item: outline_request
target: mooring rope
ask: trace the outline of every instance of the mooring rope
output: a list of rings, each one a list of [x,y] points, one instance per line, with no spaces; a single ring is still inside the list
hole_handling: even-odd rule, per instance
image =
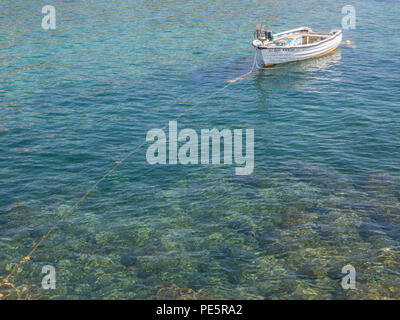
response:
[[[228,80],[228,83],[231,84],[242,80],[252,73],[254,70],[254,68],[258,68],[257,61],[257,50],[256,48],[255,53],[252,66],[249,72],[246,73],[234,79],[230,80]]]
[[[8,286],[13,288],[17,290],[14,284],[10,283],[10,278],[14,275],[22,265],[31,260],[32,256],[43,242],[54,232],[60,223],[78,207],[90,194],[96,187],[112,173],[125,161],[129,158],[142,147],[147,143],[145,141],[131,151],[124,157],[119,161],[115,161],[113,167],[108,171],[89,188],[74,204],[70,209],[68,209],[42,237],[32,248],[27,255],[20,260],[18,264],[16,264],[9,274],[0,282],[0,287],[4,286]],[[218,91],[205,97],[203,100],[204,101],[216,95],[224,90],[232,84],[238,81],[242,81],[243,80],[254,71],[255,68],[258,68],[257,61],[257,49],[254,56],[253,64],[250,71],[238,77],[228,81],[228,83],[223,87],[217,90]],[[196,103],[191,107],[182,112],[175,120],[176,121],[192,110],[202,102],[202,101]],[[164,130],[167,126],[167,124],[162,127]],[[0,300],[2,296],[0,293]]]

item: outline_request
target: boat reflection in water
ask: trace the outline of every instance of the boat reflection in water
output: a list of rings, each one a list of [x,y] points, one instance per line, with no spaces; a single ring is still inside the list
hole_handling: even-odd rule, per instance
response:
[[[321,81],[330,81],[332,82],[341,81],[341,71],[336,69],[333,71],[334,67],[340,64],[341,54],[338,49],[322,57],[283,64],[279,64],[260,68],[254,78],[254,82],[259,91],[263,94],[266,94],[275,90],[305,90],[307,91],[315,89],[313,85],[316,80]]]

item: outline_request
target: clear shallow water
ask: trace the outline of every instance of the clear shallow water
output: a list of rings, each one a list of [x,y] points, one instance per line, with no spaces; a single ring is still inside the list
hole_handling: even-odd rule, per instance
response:
[[[314,299],[400,298],[400,187],[399,34],[399,6],[397,1],[356,1],[357,29],[344,31],[344,39],[353,41],[354,48],[343,47],[326,57],[257,71],[246,80],[233,84],[217,96],[206,99],[233,78],[250,70],[253,52],[249,45],[255,24],[264,21],[276,32],[302,25],[325,31],[341,26],[343,1],[161,1],[131,2],[81,1],[54,2],[57,12],[57,31],[45,32],[40,25],[42,3],[30,1],[4,1],[0,6],[0,274],[3,278],[55,222],[107,171],[130,151],[143,142],[149,129],[161,127],[190,107],[197,106],[179,120],[179,128],[255,128],[255,171],[248,177],[234,176],[234,166],[151,166],[145,161],[146,148],[142,148],[98,186],[40,247],[33,257],[12,279],[21,298],[182,298]],[[343,291],[340,285],[340,270],[346,264],[352,264],[357,270],[357,291]],[[41,267],[46,264],[55,265],[57,272],[57,290],[41,290]],[[0,292],[6,298],[17,298],[17,291],[1,287]],[[375,34],[373,47],[369,34]]]

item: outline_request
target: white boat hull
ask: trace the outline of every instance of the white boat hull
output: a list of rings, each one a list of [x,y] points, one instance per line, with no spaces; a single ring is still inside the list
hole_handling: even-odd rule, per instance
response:
[[[340,44],[342,40],[342,33],[341,29],[336,31],[333,31],[331,36],[319,42],[295,46],[281,46],[283,47],[272,46],[256,45],[256,49],[260,51],[264,65],[270,65],[290,62],[308,59],[318,57],[329,53],[335,50]],[[300,30],[301,28],[297,29],[293,29],[277,35],[278,39],[280,35],[284,35],[294,31]]]

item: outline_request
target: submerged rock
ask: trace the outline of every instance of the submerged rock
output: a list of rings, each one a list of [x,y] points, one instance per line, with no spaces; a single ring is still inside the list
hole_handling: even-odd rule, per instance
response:
[[[190,288],[185,289],[180,287],[175,284],[166,283],[157,291],[156,299],[179,300],[198,300],[211,299],[211,294],[206,290],[202,289],[195,291]]]
[[[233,253],[231,249],[226,247],[218,247],[214,249],[211,249],[210,251],[210,255],[213,257],[221,259],[226,258],[232,257],[233,255]]]
[[[121,257],[120,262],[123,266],[127,267],[136,266],[138,262],[137,256],[136,255],[128,254]]]

